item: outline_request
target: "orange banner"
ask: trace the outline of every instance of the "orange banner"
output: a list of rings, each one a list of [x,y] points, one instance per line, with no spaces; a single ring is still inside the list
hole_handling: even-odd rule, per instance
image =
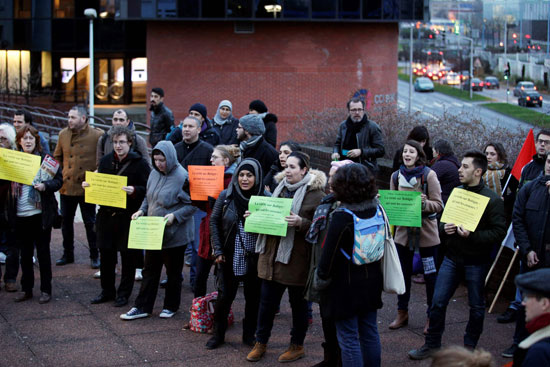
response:
[[[188,167],[190,187],[190,192],[191,200],[202,201],[207,201],[209,196],[212,197],[217,198],[222,190],[224,189],[224,166],[199,166],[189,165]]]

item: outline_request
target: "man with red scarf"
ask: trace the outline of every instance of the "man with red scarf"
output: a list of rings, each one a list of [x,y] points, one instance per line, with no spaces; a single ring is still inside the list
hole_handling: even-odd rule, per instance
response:
[[[514,356],[514,367],[527,366],[550,366],[550,285],[547,280],[550,279],[550,268],[544,268],[523,274],[518,275],[515,280],[517,287],[523,292],[523,300],[522,304],[525,308],[525,314],[526,328],[530,335],[518,345],[519,347]]]

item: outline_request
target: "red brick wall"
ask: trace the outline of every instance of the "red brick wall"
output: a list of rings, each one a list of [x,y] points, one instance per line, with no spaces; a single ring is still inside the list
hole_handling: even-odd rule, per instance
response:
[[[255,32],[251,34],[234,34],[233,22],[149,22],[147,32],[148,89],[160,85],[165,91],[165,104],[173,110],[176,121],[183,119],[194,102],[201,102],[208,107],[208,116],[212,118],[220,101],[228,98],[233,104],[235,116],[239,117],[248,112],[248,103],[254,99],[262,99],[271,111],[279,116],[278,141],[289,138],[298,116],[309,111],[321,111],[327,108],[344,106],[348,99],[358,89],[368,89],[368,110],[387,104],[395,105],[397,89],[397,60],[398,26],[394,23],[255,23]]]

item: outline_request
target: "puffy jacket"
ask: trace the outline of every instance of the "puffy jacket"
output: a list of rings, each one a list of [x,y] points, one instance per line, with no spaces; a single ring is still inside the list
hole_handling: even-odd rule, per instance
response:
[[[531,181],[521,188],[517,195],[513,212],[513,229],[516,242],[520,248],[522,257],[526,260],[527,254],[531,251],[535,251],[540,260],[545,258],[545,252],[544,239],[547,226],[550,207],[550,195],[546,186],[546,181],[550,180],[550,176],[546,176],[540,175],[537,179]]]
[[[363,119],[367,121],[365,124],[357,135],[356,134],[358,148],[361,149],[361,154],[359,162],[363,164],[376,173],[378,170],[377,158],[383,157],[385,152],[383,137],[379,126],[374,122],[367,119],[366,114]],[[336,140],[333,149],[333,153],[337,153],[341,155],[341,159],[345,159],[342,152],[343,146],[347,131],[346,120],[339,124],[339,126]]]
[[[458,159],[453,155],[440,155],[434,163],[432,164],[431,169],[435,172],[440,183],[441,189],[441,197],[444,204],[446,203],[450,194],[454,188],[460,185],[460,182],[458,173],[458,169],[460,166]]]
[[[160,141],[164,139],[167,133],[169,133],[174,122],[174,117],[172,111],[161,102],[157,106],[157,107],[151,110],[150,129],[151,127],[149,139],[152,147],[153,147]]]
[[[98,141],[104,133],[103,130],[97,129],[90,126],[86,123],[84,127],[78,131],[74,132],[68,128],[64,128],[59,134],[58,142],[53,155],[56,160],[61,163],[63,170],[63,185],[59,192],[64,195],[73,196],[84,196],[84,191],[81,185],[85,178],[85,171],[95,171],[97,167],[96,152]]]
[[[190,196],[182,189],[188,178],[188,173],[178,162],[176,156],[176,152],[171,142],[167,141],[161,141],[155,146],[154,150],[160,150],[166,158],[166,173],[161,173],[153,162],[154,169],[151,173],[148,180],[146,194],[140,209],[149,216],[164,216],[171,213],[175,216],[174,222],[165,228],[162,249],[183,246],[194,240],[194,224],[193,215],[197,209],[191,203]]]
[[[101,159],[98,169],[99,173],[111,174],[115,175],[120,172],[120,176],[127,176],[127,186],[133,186],[135,190],[132,195],[127,195],[127,204],[125,209],[106,206],[100,206],[97,216],[96,222],[97,236],[97,248],[123,250],[127,248],[128,239],[131,215],[139,209],[145,196],[148,178],[151,170],[147,161],[137,152],[130,150],[126,158],[121,162],[116,161],[114,151],[106,155]],[[125,167],[123,171],[120,170]]]

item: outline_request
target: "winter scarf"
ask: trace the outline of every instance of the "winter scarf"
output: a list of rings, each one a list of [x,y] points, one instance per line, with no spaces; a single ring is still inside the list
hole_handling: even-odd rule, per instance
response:
[[[488,168],[486,172],[483,177],[485,185],[498,195],[498,196],[502,196],[502,189],[501,180],[505,177],[506,171],[504,163],[496,162],[488,165]]]
[[[225,100],[221,101],[218,107],[218,109],[214,118],[214,122],[218,125],[221,126],[230,121],[232,117],[232,113],[225,119],[222,119],[220,115],[219,111],[223,106],[227,107],[232,111],[232,103],[228,100]]]

